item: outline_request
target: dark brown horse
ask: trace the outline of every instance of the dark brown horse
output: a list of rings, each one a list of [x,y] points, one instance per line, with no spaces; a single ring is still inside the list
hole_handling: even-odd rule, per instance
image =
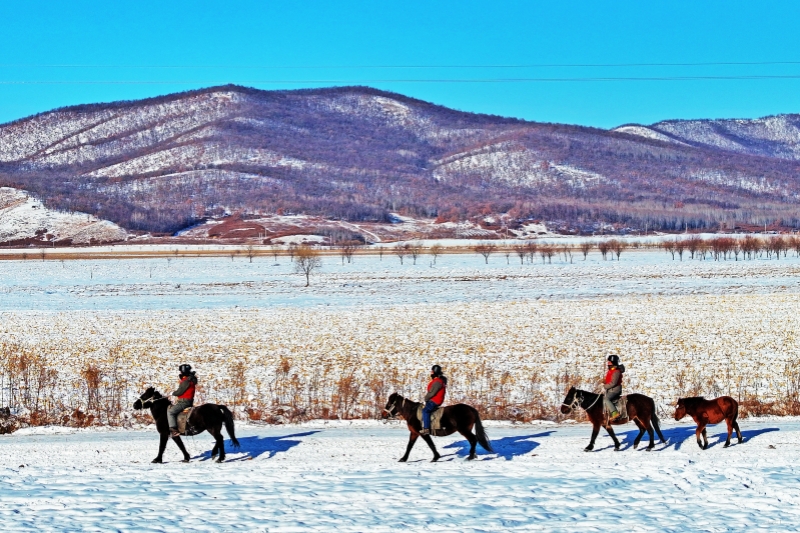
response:
[[[235,448],[239,448],[239,443],[235,436],[233,416],[226,406],[208,403],[198,406],[193,409],[186,423],[187,431],[191,428],[191,436],[207,430],[215,439],[215,444],[211,453],[212,460],[219,453],[219,458],[217,462],[223,462],[225,458],[225,450],[221,430],[223,423]],[[160,441],[158,454],[152,463],[163,463],[163,456],[170,434],[167,417],[167,410],[171,404],[170,400],[164,397],[151,386],[134,402],[133,409],[149,408],[155,421],[157,430],[160,435]],[[182,462],[189,462],[190,457],[180,437],[176,436],[172,438],[183,454],[184,458]]]
[[[647,431],[650,441],[646,451],[650,451],[655,447],[653,430],[655,429],[662,443],[667,442],[660,429],[659,420],[657,416],[654,401],[645,395],[637,394],[627,395],[627,418],[620,418],[607,424],[603,409],[602,395],[582,390],[571,387],[561,407],[562,414],[568,414],[578,407],[584,408],[593,425],[593,429],[590,442],[585,451],[592,451],[601,426],[603,426],[614,441],[614,447],[617,452],[620,448],[620,444],[611,426],[623,424],[633,421],[639,429],[639,433],[635,439],[633,447],[637,449],[645,431]]]
[[[467,459],[472,461],[476,456],[476,444],[480,444],[487,452],[494,452],[484,430],[478,411],[469,405],[463,404],[455,404],[440,408],[444,410],[440,424],[446,429],[446,436],[457,431],[470,442],[470,452]],[[434,455],[433,462],[437,461],[440,456],[430,436],[419,433],[422,428],[422,423],[416,415],[421,404],[407,399],[394,392],[389,398],[382,414],[383,420],[400,415],[406,422],[410,432],[410,436],[405,455],[398,461],[406,462],[417,439],[421,436],[431,449]],[[474,426],[475,434],[471,433]]]
[[[704,450],[708,448],[708,443],[706,427],[709,424],[718,424],[724,419],[727,425],[727,437],[724,447],[730,447],[732,431],[736,430],[738,442],[742,444],[743,438],[737,421],[738,415],[738,402],[730,396],[722,396],[709,401],[702,397],[696,397],[682,398],[678,400],[674,417],[677,422],[687,415],[691,416],[697,425],[696,434],[697,444]],[[705,442],[701,444],[701,434]]]

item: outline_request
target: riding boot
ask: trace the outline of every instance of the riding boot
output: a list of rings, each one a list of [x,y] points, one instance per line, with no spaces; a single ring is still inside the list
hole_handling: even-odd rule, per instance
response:
[[[170,429],[170,433],[171,437],[179,437],[180,435],[180,433],[178,429],[173,427],[171,428]]]
[[[425,435],[430,435],[430,431],[428,428],[424,428],[420,430],[419,434],[424,436]]]
[[[609,420],[612,421],[613,421],[619,418],[620,417],[620,413],[617,411],[613,411],[610,416]]]

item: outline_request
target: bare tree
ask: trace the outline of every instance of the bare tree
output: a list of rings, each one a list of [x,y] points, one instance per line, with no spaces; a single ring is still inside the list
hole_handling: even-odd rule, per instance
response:
[[[538,244],[535,242],[530,242],[526,244],[526,248],[528,253],[530,263],[533,263],[538,249]]]
[[[408,249],[411,256],[412,256],[413,261],[414,266],[418,257],[422,252],[424,248],[421,242],[415,241],[409,245]]]
[[[410,246],[408,243],[401,243],[403,244],[398,244],[392,248],[392,253],[398,257],[402,266],[404,262],[404,257],[408,254]]]
[[[433,244],[429,249],[428,253],[432,256],[433,260],[433,264],[435,265],[437,261],[437,257],[442,254],[442,246],[439,244]]]
[[[675,250],[678,254],[681,262],[686,248],[686,243],[684,240],[680,239],[676,239],[674,245]]]
[[[497,247],[492,243],[485,243],[477,245],[473,248],[475,252],[483,256],[487,265],[488,263],[488,259],[491,254],[495,252]]]
[[[616,256],[618,261],[620,260],[620,256],[623,251],[628,248],[628,244],[622,240],[612,239],[609,243],[612,251]]]
[[[249,258],[249,262],[252,263],[253,258],[255,255],[255,247],[251,244],[247,246],[246,251],[247,257]]]
[[[40,256],[43,263],[45,261],[46,253],[45,249],[43,248],[41,249],[40,250]]]
[[[382,258],[385,250],[384,247],[379,245],[377,249],[378,250],[379,260],[382,261]]]
[[[593,246],[591,242],[587,241],[583,241],[579,246],[579,248],[583,256],[583,258],[584,262],[587,258],[588,254],[591,250]]]
[[[352,257],[356,250],[356,246],[352,244],[345,244],[340,249],[340,254],[343,266],[346,258],[348,264],[352,262]]]
[[[308,246],[302,246],[294,252],[294,265],[295,272],[303,274],[306,276],[306,287],[310,286],[310,276],[313,271],[319,269],[322,265],[322,263],[318,251]]]
[[[521,264],[524,264],[524,260],[528,253],[528,249],[526,245],[522,244],[518,244],[513,246],[514,251],[520,259]]]
[[[597,246],[603,258],[603,260],[607,260],[607,255],[610,250],[610,246],[609,241],[600,241]]]

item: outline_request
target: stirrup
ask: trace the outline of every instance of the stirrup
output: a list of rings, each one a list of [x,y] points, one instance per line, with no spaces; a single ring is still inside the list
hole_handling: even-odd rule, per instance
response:
[[[419,432],[419,434],[424,436],[425,435],[430,435],[430,429],[424,428]]]
[[[173,437],[178,437],[181,435],[178,429],[176,428],[170,428],[170,436]]]

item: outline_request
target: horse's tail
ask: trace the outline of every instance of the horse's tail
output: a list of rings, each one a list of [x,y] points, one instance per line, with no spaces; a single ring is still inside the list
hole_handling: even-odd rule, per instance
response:
[[[474,409],[475,413],[475,431],[478,442],[485,451],[493,453],[494,451],[489,440],[487,435],[485,431],[478,411]]]
[[[655,404],[654,403],[651,418],[651,423],[653,427],[658,435],[662,443],[666,443],[667,441],[664,436],[661,430],[660,426],[660,422],[658,416],[656,412]]]
[[[239,448],[240,444],[235,435],[234,421],[233,416],[230,410],[224,405],[219,405],[221,413],[222,411],[225,428],[235,448]]]

